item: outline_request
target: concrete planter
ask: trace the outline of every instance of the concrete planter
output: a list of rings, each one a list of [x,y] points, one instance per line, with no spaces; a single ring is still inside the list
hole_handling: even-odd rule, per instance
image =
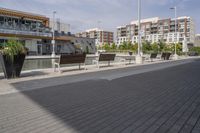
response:
[[[19,54],[14,56],[14,60],[13,61],[6,55],[0,54],[0,61],[2,65],[3,70],[5,78],[9,79],[12,78],[16,78],[20,77],[21,72],[25,58],[26,55],[24,54]]]

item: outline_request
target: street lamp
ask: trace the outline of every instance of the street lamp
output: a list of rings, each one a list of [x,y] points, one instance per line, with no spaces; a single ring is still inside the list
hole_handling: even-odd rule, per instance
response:
[[[136,64],[142,64],[143,62],[142,56],[141,53],[141,0],[138,0],[138,52],[136,58]]]
[[[177,38],[178,40],[177,33],[177,7],[176,6],[169,9],[176,11],[175,12],[175,39],[176,37],[175,46],[175,52],[174,59],[177,60],[178,59],[177,50]]]
[[[55,57],[55,28],[54,30],[55,26],[55,17],[56,11],[53,11],[53,15],[52,28],[53,35],[52,42],[52,55],[50,56]]]
[[[100,47],[100,50],[102,50],[102,42],[104,41],[100,42],[101,38],[100,40],[101,36],[101,33],[100,35],[101,31],[101,26],[100,26],[102,22],[103,21],[99,20],[96,22],[98,23],[97,28],[98,32],[97,30],[98,35],[97,40],[97,45],[101,46]],[[102,33],[103,33],[103,32],[102,31]],[[102,36],[103,36],[103,35],[102,34]],[[102,38],[102,40],[103,40],[103,39]]]

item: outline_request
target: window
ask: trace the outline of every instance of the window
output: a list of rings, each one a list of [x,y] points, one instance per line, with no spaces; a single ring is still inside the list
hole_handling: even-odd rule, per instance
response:
[[[61,51],[61,45],[57,45],[57,52],[60,53]]]
[[[2,16],[0,16],[0,22],[3,22],[4,21],[4,17]]]

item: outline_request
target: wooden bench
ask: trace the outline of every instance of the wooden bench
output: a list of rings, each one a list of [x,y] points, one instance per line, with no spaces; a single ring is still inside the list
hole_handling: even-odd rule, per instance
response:
[[[120,61],[120,62],[124,62],[128,61],[128,64],[131,64],[131,61],[135,61],[135,56],[130,55],[126,55],[124,56],[118,56],[121,58]],[[125,65],[127,65],[126,62]]]
[[[161,59],[165,60],[166,54],[167,53],[162,53],[161,55]]]
[[[150,56],[151,63],[153,60],[154,59],[158,58],[157,57],[157,53],[152,53]]]
[[[54,73],[56,70],[56,65],[58,67],[59,71],[60,72],[61,72],[60,67],[60,65],[67,64],[79,64],[79,71],[81,68],[81,63],[83,63],[84,64],[84,68],[86,69],[85,65],[86,54],[76,54],[72,55],[74,54],[70,55],[66,55],[62,54],[64,55],[60,55],[59,61],[54,63]]]
[[[100,68],[99,63],[100,62],[108,61],[106,62],[108,62],[108,66],[110,66],[110,62],[115,60],[115,58],[116,54],[100,54],[98,58],[99,59],[93,60],[93,63],[97,63],[95,64],[99,67],[97,68]]]
[[[162,53],[161,58],[161,59],[165,60],[169,60],[169,59],[171,55],[171,53]]]
[[[157,53],[151,53],[150,56],[146,57],[146,59],[144,60],[151,61],[152,63],[153,59],[156,59],[157,57]]]

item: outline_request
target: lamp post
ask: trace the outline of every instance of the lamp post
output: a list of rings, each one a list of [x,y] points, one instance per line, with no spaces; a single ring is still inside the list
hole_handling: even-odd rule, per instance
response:
[[[143,62],[142,56],[141,53],[141,0],[138,0],[138,52],[136,58],[136,64],[142,64]]]
[[[178,40],[177,33],[177,7],[176,6],[169,9],[176,11],[175,12],[175,33],[174,31],[176,40],[175,43],[175,50],[174,59],[177,60],[178,59],[177,50],[177,41],[178,43],[177,38]]]
[[[53,11],[53,19],[52,23],[53,21],[52,29],[52,33],[53,31],[52,36],[53,36],[52,41],[52,55],[50,56],[55,57],[55,28],[54,30],[55,26],[55,17],[56,11]]]
[[[97,22],[98,24],[97,29],[98,27],[97,31],[98,29],[97,33],[98,33],[97,41],[99,46],[100,46],[100,50],[102,50],[102,42],[104,41],[100,42],[101,38],[100,40],[101,36],[101,33],[100,35],[101,31],[101,25],[102,21],[98,20]],[[103,39],[102,38],[102,40],[103,40]]]

